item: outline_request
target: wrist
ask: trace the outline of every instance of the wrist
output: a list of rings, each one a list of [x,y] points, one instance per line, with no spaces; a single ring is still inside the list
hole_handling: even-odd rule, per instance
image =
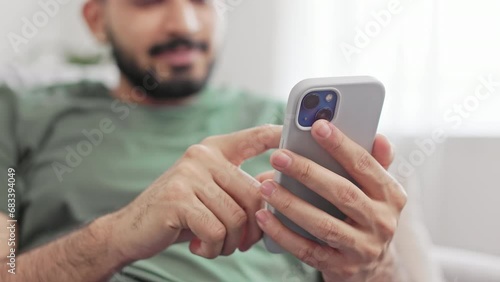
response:
[[[112,262],[115,269],[119,269],[128,264],[129,264],[135,260],[126,254],[122,247],[123,245],[115,234],[118,234],[114,228],[116,225],[118,217],[117,215],[113,213],[98,218],[92,222],[89,226],[89,230],[90,232],[97,242],[101,242],[103,247],[105,251],[106,260]]]

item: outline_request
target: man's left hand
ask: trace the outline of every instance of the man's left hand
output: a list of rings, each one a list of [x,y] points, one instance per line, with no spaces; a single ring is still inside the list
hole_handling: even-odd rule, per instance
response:
[[[347,216],[346,220],[338,219],[297,197],[271,179],[265,180],[261,187],[261,193],[265,201],[308,232],[326,243],[322,245],[299,235],[286,228],[273,214],[266,210],[260,210],[256,214],[260,228],[283,248],[301,260],[322,272],[325,281],[366,281],[377,276],[377,272],[391,273],[386,269],[382,270],[378,267],[392,260],[391,254],[388,250],[396,229],[400,214],[407,201],[406,194],[402,187],[387,171],[388,166],[392,163],[393,155],[391,146],[385,137],[379,135],[375,140],[371,154],[351,140],[329,122],[319,121],[313,125],[311,133],[316,141],[337,161],[342,165],[349,174],[361,186],[358,187],[350,181],[305,158],[287,150],[278,150],[271,156],[271,164],[277,170],[297,180],[333,204]],[[386,281],[394,280],[387,277]]]

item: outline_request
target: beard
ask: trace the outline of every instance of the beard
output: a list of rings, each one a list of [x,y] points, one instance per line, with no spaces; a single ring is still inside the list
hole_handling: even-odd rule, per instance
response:
[[[108,36],[111,45],[113,57],[121,73],[133,87],[137,87],[148,97],[157,101],[167,101],[185,98],[192,96],[200,92],[206,85],[213,70],[214,62],[209,63],[204,77],[200,79],[193,78],[188,74],[192,66],[180,67],[172,67],[166,75],[152,67],[142,68],[140,66],[133,56],[125,51],[112,36],[111,32],[108,32]],[[204,52],[208,52],[208,45],[204,43],[195,42],[190,39],[177,37],[172,39],[167,42],[153,46],[149,51],[150,56],[157,55],[164,51],[172,50],[180,46],[191,48],[197,48]],[[168,75],[169,79],[164,77]]]

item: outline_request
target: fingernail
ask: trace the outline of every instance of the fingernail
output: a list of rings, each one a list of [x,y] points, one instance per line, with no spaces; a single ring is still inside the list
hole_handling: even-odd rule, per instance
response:
[[[261,187],[261,191],[264,195],[268,197],[272,195],[276,188],[272,181],[266,181],[262,183]]]
[[[326,138],[329,137],[332,132],[331,128],[327,122],[320,122],[320,124],[318,127],[317,132],[318,136],[322,138]]]
[[[245,252],[249,250],[250,248],[250,246],[244,246],[237,248],[241,251],[239,252]]]
[[[258,222],[263,223],[267,222],[267,221],[269,218],[266,211],[264,210],[261,210],[257,211],[255,215]]]
[[[282,152],[276,152],[273,159],[273,164],[278,167],[281,168],[287,168],[291,161],[291,159],[289,156]]]

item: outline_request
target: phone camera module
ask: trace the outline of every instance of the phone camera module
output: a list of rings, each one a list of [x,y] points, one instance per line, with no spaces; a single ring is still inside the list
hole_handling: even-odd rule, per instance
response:
[[[323,120],[331,121],[333,117],[333,111],[329,108],[324,108],[320,110],[316,113],[315,120],[316,120],[325,119]]]
[[[314,122],[320,119],[331,121],[335,118],[335,112],[337,108],[337,104],[339,96],[335,90],[327,89],[315,89],[305,94],[300,102],[297,118],[298,125],[303,128],[308,128],[312,126]]]
[[[320,96],[314,93],[310,93],[312,94],[307,94],[305,98],[303,100],[303,107],[306,109],[310,110],[315,108],[319,105],[320,101]]]

